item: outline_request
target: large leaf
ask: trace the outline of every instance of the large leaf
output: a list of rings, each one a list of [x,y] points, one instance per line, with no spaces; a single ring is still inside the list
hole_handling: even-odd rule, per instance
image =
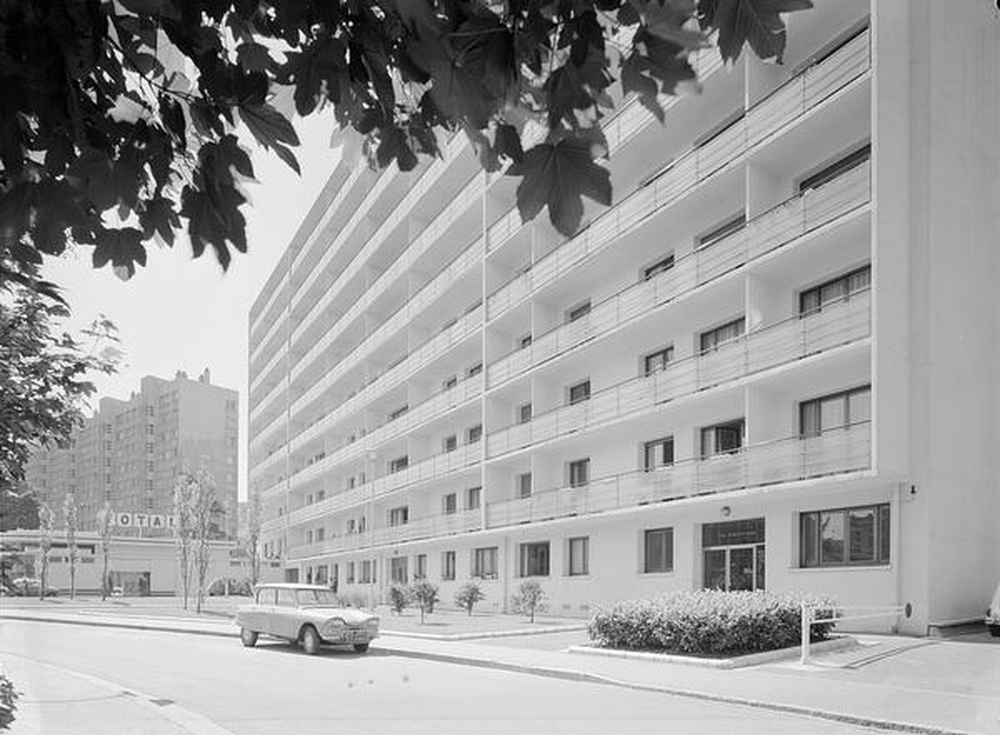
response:
[[[146,252],[142,242],[143,236],[140,230],[130,227],[124,228],[107,228],[99,231],[94,251],[92,257],[94,267],[99,269],[110,262],[117,272],[124,272],[130,277],[134,274],[135,264],[146,265]]]
[[[780,14],[812,8],[812,0],[700,0],[698,11],[702,28],[713,28],[719,30],[718,43],[723,59],[731,63],[738,58],[745,43],[749,43],[754,52],[762,59],[773,58],[781,64],[786,42],[785,25]]]
[[[285,144],[297,146],[300,140],[290,122],[279,112],[269,104],[240,104],[240,110],[243,121],[259,144],[266,149],[273,149],[279,157],[297,173],[301,174],[300,166],[294,156]]]
[[[550,221],[560,233],[570,237],[577,233],[583,213],[582,197],[585,196],[605,206],[611,204],[612,194],[609,171],[594,161],[594,154],[600,151],[600,143],[593,134],[583,134],[575,137],[567,137],[555,143],[538,144],[525,152],[522,161],[511,166],[507,173],[524,177],[517,189],[516,196],[521,217],[525,222],[532,219],[547,205],[549,209]]]

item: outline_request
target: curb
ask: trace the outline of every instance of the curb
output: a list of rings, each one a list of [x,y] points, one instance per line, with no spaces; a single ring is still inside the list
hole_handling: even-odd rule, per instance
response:
[[[569,632],[579,632],[587,629],[587,624],[570,624],[572,625],[550,626],[528,629],[517,629],[506,631],[489,631],[477,633],[466,633],[440,634],[386,630],[380,630],[380,636],[399,637],[405,637],[418,639],[444,641],[465,641],[527,636]]]
[[[377,653],[390,653],[411,658],[450,663],[572,681],[600,684],[639,691],[653,692],[706,701],[750,707],[756,709],[804,716],[830,721],[893,732],[912,733],[919,735],[976,735],[967,731],[853,715],[798,705],[775,703],[658,685],[637,683],[591,673],[551,667],[509,663],[501,661],[475,658],[453,654],[384,648],[380,646],[373,650]]]
[[[567,648],[568,652],[578,654],[692,666],[720,670],[731,670],[764,664],[794,658],[800,651],[799,647],[786,648],[727,658],[708,658],[644,651],[603,648],[596,646],[578,645]],[[810,649],[816,653],[825,653],[846,650],[859,645],[857,640],[851,636],[845,635],[832,639],[811,644]]]
[[[665,686],[626,681],[602,675],[568,669],[514,663],[454,654],[402,649],[377,643],[371,651],[377,655],[394,654],[409,658],[464,665],[558,679],[606,685],[638,691],[653,692],[706,701],[750,707],[756,709],[804,716],[858,726],[919,735],[976,735],[970,732],[925,725],[852,715],[798,705],[783,704]],[[178,633],[220,637],[238,637],[237,632],[216,631],[113,622],[31,617],[5,614],[0,616],[0,620],[11,620]]]

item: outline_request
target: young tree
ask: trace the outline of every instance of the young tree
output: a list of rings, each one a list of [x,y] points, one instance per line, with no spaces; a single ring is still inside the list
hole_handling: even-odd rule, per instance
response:
[[[417,603],[420,610],[420,617],[421,626],[424,622],[425,614],[433,613],[433,607],[439,600],[439,587],[426,580],[419,580],[412,585],[411,592],[412,598]]]
[[[106,600],[109,592],[109,559],[114,527],[113,513],[109,502],[106,501],[97,515],[97,532],[102,561],[101,584],[101,591],[102,601]]]
[[[260,541],[262,517],[262,505],[260,493],[256,491],[251,491],[248,503],[246,528],[241,530],[243,537],[243,544],[244,550],[250,560],[251,568],[251,579],[253,586],[259,582],[261,565],[261,545]]]
[[[40,505],[39,512],[39,532],[39,546],[41,555],[40,564],[40,583],[39,598],[44,599],[48,580],[49,562],[49,554],[52,546],[54,530],[54,514],[48,503],[43,501]]]
[[[178,567],[183,597],[183,607],[187,611],[189,598],[192,566],[192,550],[194,535],[194,527],[192,513],[192,498],[195,491],[195,478],[186,471],[182,471],[177,477],[174,486],[174,533],[178,556]]]
[[[401,614],[411,599],[411,594],[409,589],[404,585],[397,583],[393,583],[389,589],[389,600],[391,609],[397,614]]]
[[[77,543],[77,534],[79,523],[78,511],[73,492],[67,494],[64,500],[63,507],[70,577],[70,593],[71,599],[75,599],[75,578],[79,557],[79,551]]]
[[[467,611],[468,616],[472,615],[473,608],[475,604],[485,599],[486,595],[482,591],[478,583],[471,581],[465,583],[456,591],[454,599],[457,606]]]
[[[194,563],[197,585],[196,612],[201,613],[206,590],[206,578],[210,561],[210,540],[216,536],[220,518],[225,513],[217,497],[214,479],[206,468],[202,468],[195,474],[190,499],[190,517],[193,531],[194,553]]]
[[[536,612],[543,612],[546,608],[545,594],[538,580],[529,579],[523,581],[512,598],[512,605],[514,612],[530,615],[530,623],[534,622]]]
[[[520,178],[516,199],[523,219],[530,220],[546,207],[557,230],[571,236],[581,223],[584,196],[607,205],[612,197],[609,172],[597,162],[609,151],[598,124],[624,95],[634,94],[662,120],[661,98],[696,82],[690,54],[717,41],[724,60],[734,61],[748,42],[757,56],[781,60],[785,44],[784,13],[810,7],[810,0],[574,0],[490,3],[467,0],[361,0],[354,2],[263,0],[117,0],[78,4],[57,1],[0,3],[0,37],[19,40],[15,51],[0,56],[0,219],[5,223],[0,262],[12,278],[45,254],[60,255],[72,242],[91,251],[94,268],[110,265],[124,278],[146,263],[146,246],[157,238],[173,245],[175,232],[184,226],[196,257],[211,247],[224,269],[231,259],[230,247],[247,251],[242,183],[255,175],[245,143],[251,138],[296,170],[297,133],[277,100],[287,97],[300,117],[331,104],[338,127],[364,137],[363,150],[372,166],[414,169],[420,156],[441,155],[440,132],[460,131],[471,139],[485,168]]]

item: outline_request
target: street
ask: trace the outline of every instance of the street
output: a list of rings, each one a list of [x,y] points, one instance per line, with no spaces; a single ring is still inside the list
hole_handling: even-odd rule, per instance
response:
[[[93,628],[47,623],[4,621],[0,625],[0,660],[15,679],[15,686],[28,691],[20,706],[26,718],[11,731],[29,733],[28,725],[34,720],[43,733],[90,733],[98,723],[90,719],[71,723],[59,718],[59,696],[46,688],[56,672],[66,680],[76,676],[82,687],[104,687],[104,699],[147,697],[170,712],[169,706],[193,715],[166,722],[155,732],[260,734],[291,732],[301,734],[338,732],[391,734],[396,733],[663,733],[665,723],[684,733],[853,733],[870,731],[838,723],[662,694],[414,659],[379,651],[361,656],[331,648],[312,658],[286,643],[266,642],[253,649],[242,648],[237,640],[171,633]],[[135,723],[116,722],[122,732],[154,732],[154,707],[134,711]]]

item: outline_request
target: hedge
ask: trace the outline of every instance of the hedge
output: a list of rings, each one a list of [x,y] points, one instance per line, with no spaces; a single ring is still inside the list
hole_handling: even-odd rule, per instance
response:
[[[798,645],[801,640],[801,603],[806,602],[823,606],[826,610],[818,617],[829,616],[836,606],[831,599],[819,596],[781,595],[768,592],[725,592],[713,590],[678,591],[655,599],[620,602],[593,615],[588,624],[589,637],[602,647],[658,651],[700,655],[728,655],[772,650]],[[811,641],[827,639],[834,623],[812,625]]]

